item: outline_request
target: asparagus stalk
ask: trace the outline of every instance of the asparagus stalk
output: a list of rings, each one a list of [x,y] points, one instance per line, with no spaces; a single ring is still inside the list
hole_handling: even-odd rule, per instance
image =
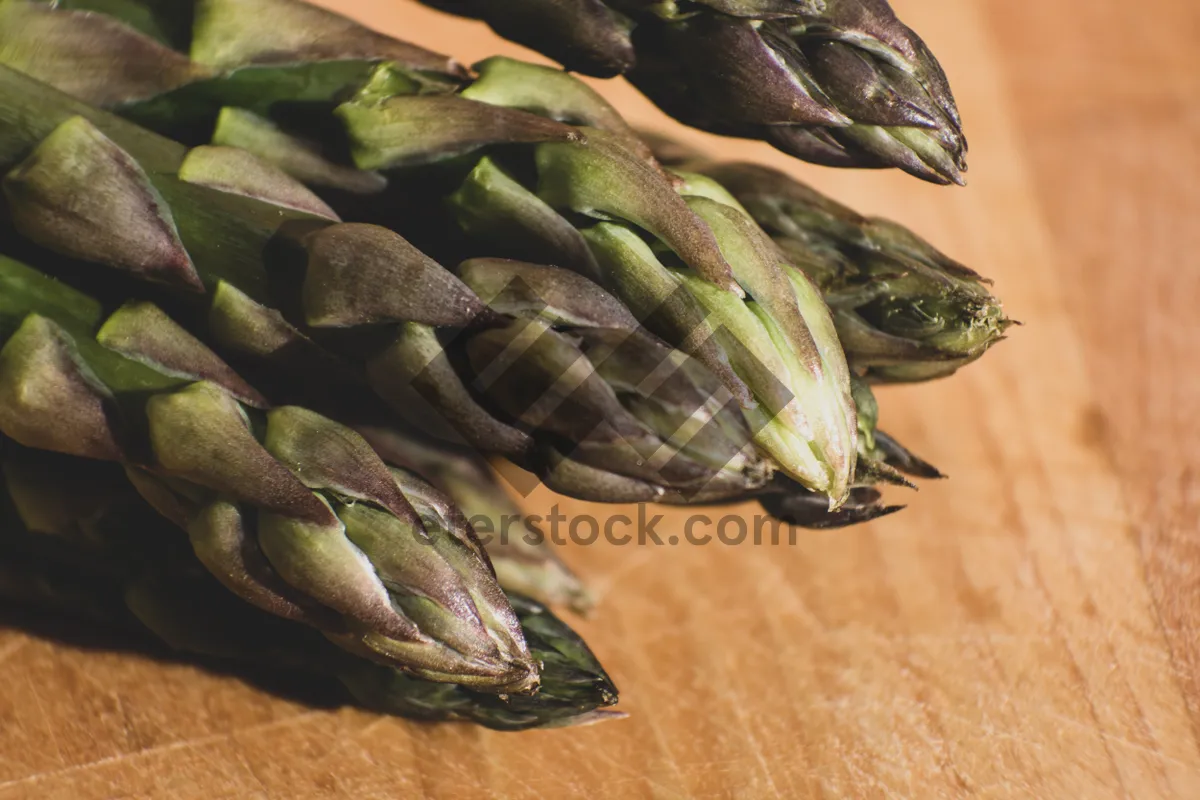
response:
[[[773,483],[764,488],[759,498],[764,509],[774,517],[790,524],[811,529],[832,529],[861,524],[902,510],[904,506],[884,503],[880,485],[889,485],[916,488],[909,478],[938,479],[946,477],[941,471],[911,451],[893,437],[878,428],[879,408],[870,385],[863,378],[853,377],[852,382],[853,395],[858,415],[858,458],[856,476],[847,502],[839,509],[831,512],[817,494],[802,489],[777,476]]]
[[[683,161],[679,169],[700,172],[719,182],[772,238],[790,261],[812,279],[833,311],[834,322],[852,368],[876,382],[911,382],[945,377],[978,358],[1001,339],[1013,322],[1005,317],[1000,301],[988,291],[989,280],[944,254],[906,228],[887,219],[863,217],[782,172],[756,164]]]
[[[0,500],[0,598],[33,608],[76,617],[116,628],[147,632],[182,653],[311,674],[315,681],[337,679],[364,708],[421,720],[464,720],[505,731],[590,723],[622,715],[602,709],[616,703],[617,689],[579,636],[544,607],[515,593],[509,596],[532,655],[542,666],[542,685],[537,695],[500,697],[464,686],[426,681],[341,650],[310,629],[256,610],[222,589],[195,559],[182,536],[178,536],[123,483],[123,475],[105,465],[5,445],[2,449]]]
[[[962,183],[967,147],[958,110],[941,66],[918,35],[898,20],[886,0],[693,0],[686,2],[640,0],[422,0],[429,6],[484,20],[501,35],[542,52],[572,70],[603,77],[623,74],[663,110],[685,123],[719,134],[764,139],[779,149],[804,160],[835,167],[894,167],[936,184]]]
[[[385,62],[324,124],[307,121],[306,131],[328,130],[334,118],[359,167],[392,170],[476,153],[485,146],[512,145],[509,151],[534,153],[540,202],[557,210],[604,222],[595,228],[591,250],[634,247],[640,233],[670,255],[666,263],[641,257],[606,264],[605,283],[659,334],[706,362],[748,408],[761,407],[762,424],[754,426],[758,444],[801,483],[828,496],[834,506],[845,498],[854,471],[853,412],[844,360],[825,307],[806,280],[786,278],[772,260],[761,258],[761,233],[746,216],[701,197],[683,198],[637,143],[617,114],[590,90],[559,72],[494,58],[478,66],[480,78],[453,95],[444,72],[435,78]],[[176,123],[219,117],[218,140],[253,146],[254,141],[280,143],[280,130],[262,125],[245,135],[246,111],[283,113],[284,100],[314,102],[310,81],[299,94],[283,68],[254,66],[265,46],[281,61],[294,58],[298,72],[330,66],[328,61],[307,61],[303,47],[291,52],[284,45],[299,36],[284,32],[290,21],[302,31],[305,25],[283,14],[267,33],[233,25],[241,17],[234,4],[200,3],[191,49],[197,61],[210,60],[207,26],[240,32],[236,44],[222,40],[220,64],[227,72],[173,90],[168,87],[148,101],[145,85],[130,90],[122,113],[163,126],[164,117]],[[123,37],[139,37],[146,48],[155,43],[127,28],[120,37],[97,27],[91,46],[117,55]],[[220,106],[245,100],[240,88],[252,73],[262,89],[242,114],[220,114]],[[40,12],[75,30],[86,26],[87,18],[62,11]],[[316,316],[309,319],[325,326],[380,318]],[[554,122],[549,117],[600,126],[577,129]],[[344,97],[344,84],[327,95],[330,105]],[[18,59],[9,62],[53,79]],[[46,48],[53,49],[54,36],[42,36]],[[164,61],[179,56],[164,49]],[[754,302],[741,300],[748,290]]]
[[[592,610],[594,599],[584,584],[557,556],[541,531],[532,526],[501,484],[485,459],[469,448],[457,448],[436,439],[394,426],[383,427],[366,425],[356,428],[387,462],[417,473],[451,498],[467,517],[482,541],[496,571],[499,582],[510,594],[514,592],[551,604],[564,604],[580,614]]]
[[[531,691],[538,675],[511,609],[478,542],[458,514],[418,514],[436,492],[410,476],[388,469],[362,438],[345,427],[301,407],[267,408],[264,399],[215,355],[153,305],[133,302],[108,315],[97,301],[14,260],[0,256],[0,432],[27,446],[127,465],[130,477],[161,512],[187,529],[199,559],[230,589],[270,613],[316,626],[337,643],[431,679],[463,683],[500,691]]]

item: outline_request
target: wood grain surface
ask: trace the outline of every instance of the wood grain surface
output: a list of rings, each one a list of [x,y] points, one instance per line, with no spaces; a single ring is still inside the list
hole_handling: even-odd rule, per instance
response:
[[[881,391],[884,425],[953,476],[907,497],[905,513],[850,531],[804,534],[794,546],[570,546],[565,555],[600,593],[599,612],[579,625],[619,683],[628,719],[588,728],[503,735],[460,725],[418,725],[348,709],[314,708],[198,668],[98,648],[86,638],[0,627],[0,799],[197,798],[774,798],[1200,798],[1200,365],[1200,48],[1200,7],[1192,0],[1040,0],[895,0],[896,11],[929,42],[951,75],[972,142],[968,189],[937,188],[899,174],[851,173],[793,164],[765,146],[683,133],[716,154],[775,163],[861,210],[893,216],[993,278],[1012,315],[1026,324],[985,359],[947,382]],[[522,53],[475,24],[435,14],[403,0],[324,0],[383,29],[469,61],[497,52]],[[681,133],[628,86],[597,84],[636,124]],[[529,509],[607,515],[614,509],[534,494]],[[658,528],[669,533],[683,518],[674,511]]]

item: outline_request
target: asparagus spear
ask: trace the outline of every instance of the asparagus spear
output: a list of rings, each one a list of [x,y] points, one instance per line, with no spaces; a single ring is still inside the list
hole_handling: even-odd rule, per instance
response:
[[[815,163],[840,167],[895,167],[934,183],[962,183],[967,146],[958,110],[941,66],[918,35],[897,19],[886,0],[559,0],[423,0],[427,5],[486,21],[501,35],[546,54],[570,69],[602,77],[624,74],[663,110],[685,123],[720,134],[764,139],[788,154]]]
[[[311,674],[315,681],[339,680],[359,704],[369,709],[424,720],[465,720],[504,731],[581,724],[622,716],[603,708],[616,703],[617,689],[579,636],[542,606],[516,593],[509,596],[533,656],[542,666],[542,684],[537,695],[500,697],[459,685],[429,682],[336,648],[309,628],[258,611],[222,589],[196,560],[186,542],[132,492],[117,468],[0,443],[0,597],[22,605],[133,631],[146,631],[182,653]]]
[[[819,288],[832,309],[838,333],[852,368],[876,382],[911,382],[947,376],[976,359],[1001,339],[1013,322],[1005,317],[1000,301],[988,291],[989,280],[942,253],[902,225],[885,219],[863,217],[778,170],[754,164],[684,161],[678,168],[703,173],[723,185],[771,237],[792,263],[805,272]]]
[[[142,492],[168,517],[186,527],[198,556],[228,588],[267,611],[317,627],[338,643],[431,679],[465,683],[499,691],[532,691],[538,674],[511,608],[495,581],[491,566],[468,526],[452,514],[419,516],[415,507],[435,491],[409,476],[388,470],[360,436],[300,406],[268,409],[262,396],[154,305],[133,302],[108,315],[98,302],[14,260],[0,256],[0,432],[27,446],[124,464]]]
[[[764,509],[774,517],[789,524],[811,529],[832,529],[861,524],[902,510],[904,506],[884,503],[880,486],[889,485],[916,488],[908,478],[937,479],[945,477],[941,471],[911,451],[893,437],[878,428],[879,408],[870,386],[865,380],[855,377],[852,381],[853,396],[858,414],[858,458],[856,476],[847,502],[835,511],[830,511],[817,494],[802,489],[779,477],[761,491],[759,499]]]
[[[670,254],[669,269],[656,260],[637,259],[605,274],[606,283],[660,335],[706,362],[748,408],[762,405],[767,421],[755,430],[759,445],[802,484],[828,495],[834,506],[844,498],[854,471],[853,406],[849,399],[848,374],[825,307],[805,278],[787,279],[770,259],[761,258],[761,234],[745,216],[698,196],[684,200],[631,136],[617,114],[592,92],[560,72],[496,58],[479,65],[480,79],[449,95],[444,73],[436,79],[389,64],[382,65],[335,114],[359,167],[390,170],[449,159],[502,143],[532,148],[537,162],[539,201],[566,212],[604,221],[591,248],[628,246],[641,232]],[[293,41],[284,16],[263,39],[240,27],[239,44],[222,44],[221,66],[228,69],[239,46],[241,68],[145,99],[147,87],[132,88],[122,114],[163,125],[163,116],[176,123],[215,117],[223,103],[236,104],[245,98],[239,89],[249,77],[270,90],[256,93],[251,112],[281,112],[284,101],[313,103],[309,81],[301,94],[281,74],[285,67],[253,67],[265,40]],[[201,61],[208,58],[204,25],[241,18],[226,4],[202,4],[206,9],[193,32],[192,53]],[[217,130],[221,141],[253,145],[252,139],[279,141],[279,130],[259,128],[253,136],[232,136],[237,124]],[[95,48],[119,52],[120,38],[96,27]],[[87,20],[58,10],[62,26],[82,27]],[[573,129],[546,118],[582,121],[601,128]],[[330,61],[297,62],[296,71],[327,67]],[[346,317],[317,316],[319,324],[350,324]],[[328,129],[328,117],[323,125],[308,121],[306,131]],[[304,59],[304,51],[279,55],[279,59]],[[45,47],[53,49],[54,37],[44,36]],[[342,98],[345,85],[326,99]],[[751,304],[740,299],[748,291],[755,296]],[[127,28],[124,37],[139,35]]]
[[[531,526],[484,459],[470,448],[459,448],[403,428],[366,425],[356,428],[387,462],[417,473],[454,500],[477,532],[495,568],[499,582],[510,594],[514,592],[552,604],[565,604],[577,612],[586,613],[594,606],[594,600],[586,586],[555,554],[540,530]]]

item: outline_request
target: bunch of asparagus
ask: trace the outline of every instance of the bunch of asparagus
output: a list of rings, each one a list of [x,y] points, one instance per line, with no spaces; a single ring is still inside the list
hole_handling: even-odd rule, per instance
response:
[[[0,0],[0,433],[23,447],[116,464],[148,504],[187,533],[168,553],[109,540],[120,568],[100,577],[118,612],[184,650],[255,659],[337,676],[365,704],[400,713],[518,727],[600,718],[617,693],[579,638],[533,600],[587,608],[588,592],[533,529],[480,544],[469,521],[518,515],[482,456],[504,456],[561,492],[601,502],[759,502],[773,516],[814,529],[854,524],[893,512],[878,487],[941,474],[880,429],[872,384],[948,376],[999,341],[1009,323],[982,278],[895,223],[861,217],[783,174],[753,165],[714,163],[642,140],[601,96],[563,71],[496,57],[469,68],[297,0]],[[843,117],[788,133],[792,141],[835,142],[864,166],[881,136],[916,153],[962,141],[944,79],[925,49],[866,22],[899,23],[868,2],[629,4],[638,30],[663,41],[713,30],[787,30],[822,75],[793,80]],[[938,125],[888,126],[847,99],[855,91],[906,98],[920,86],[939,110]],[[7,580],[13,594],[71,601],[72,563],[17,548],[37,581]],[[689,99],[733,133],[801,121],[742,118],[714,89]],[[164,586],[213,601],[200,629],[233,636],[195,641]],[[34,501],[17,502],[6,523],[23,542],[46,530]],[[243,648],[229,619],[252,605],[263,648]],[[909,69],[858,34],[867,29],[921,57]],[[672,84],[700,80],[676,53]],[[513,21],[546,3],[512,4]]]
[[[621,714],[603,708],[616,701],[616,688],[580,637],[540,603],[515,593],[508,595],[532,655],[541,664],[541,686],[537,695],[506,697],[450,684],[415,679],[401,670],[350,654],[308,628],[246,606],[209,575],[182,538],[136,494],[120,472],[105,464],[31,450],[0,440],[0,596],[34,609],[71,615],[116,628],[146,633],[180,652],[312,675],[314,682],[338,681],[363,707],[423,720],[468,720],[503,731],[594,722]]]

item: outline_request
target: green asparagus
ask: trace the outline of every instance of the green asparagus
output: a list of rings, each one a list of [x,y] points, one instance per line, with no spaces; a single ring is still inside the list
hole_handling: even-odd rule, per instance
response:
[[[537,695],[500,697],[457,685],[424,681],[337,648],[306,627],[258,611],[223,590],[195,559],[184,537],[177,535],[131,491],[120,471],[106,465],[0,444],[0,599],[131,631],[146,630],[180,652],[313,675],[314,681],[337,679],[364,708],[422,720],[466,720],[503,731],[581,724],[622,716],[604,708],[616,703],[617,689],[579,636],[539,604],[515,593],[509,596],[533,657],[541,664],[542,682]]]
[[[1013,322],[1005,317],[1000,301],[988,291],[989,280],[948,257],[904,227],[886,219],[864,217],[826,197],[780,171],[749,163],[692,162],[684,162],[679,168],[705,173],[726,188],[774,240],[790,261],[811,277],[832,309],[838,335],[853,369],[876,382],[911,382],[947,376],[976,359],[1001,339]]]
[[[353,81],[307,81],[297,90],[297,75],[330,68],[334,62],[315,60],[305,48],[287,49],[307,29],[309,8],[296,18],[281,14],[267,32],[240,26],[234,42],[221,39],[219,67],[225,71],[180,87],[130,87],[120,112],[160,128],[183,125],[203,131],[208,120],[221,143],[251,146],[286,135],[286,107],[302,104],[310,111],[299,130],[309,135],[340,122],[340,132],[332,137],[352,152],[359,168],[393,171],[429,162],[441,162],[453,173],[455,159],[490,145],[489,152],[532,153],[537,165],[537,200],[545,207],[599,222],[589,246],[606,251],[604,282],[658,334],[705,362],[744,405],[764,417],[753,429],[759,446],[803,485],[827,495],[834,507],[844,499],[854,472],[853,413],[844,358],[824,304],[802,274],[787,276],[761,252],[762,235],[747,217],[705,197],[683,198],[616,114],[598,95],[559,71],[494,58],[478,66],[480,77],[466,86],[443,71],[434,75],[385,61],[341,104]],[[311,322],[326,326],[380,321],[396,307],[362,309],[369,298],[353,297],[355,283],[327,300],[342,305],[308,315]],[[235,4],[201,2],[190,50],[197,62],[211,62],[209,25],[224,31],[238,15]],[[123,38],[137,37],[146,49],[157,44],[128,27],[119,37],[97,26],[90,46],[119,61]],[[25,5],[23,14],[56,19],[73,31],[87,26],[86,16]],[[321,88],[334,112],[315,123],[311,114]],[[638,252],[639,235],[649,236],[666,263]],[[11,57],[8,62],[53,81],[56,73]],[[261,66],[260,55],[275,36],[273,66]],[[253,125],[246,114],[275,113],[274,123]],[[43,52],[55,50],[56,37],[42,34]],[[292,58],[294,74],[277,65]],[[244,103],[251,106],[232,113],[222,109]],[[162,47],[164,62],[180,56]],[[260,89],[247,101],[246,84]],[[556,120],[587,123],[576,129]],[[563,233],[578,246],[580,235]],[[379,276],[395,279],[395,269]]]
[[[497,33],[546,54],[569,69],[602,77],[623,74],[663,110],[689,125],[720,134],[763,139],[792,156],[827,166],[868,168],[895,167],[933,183],[962,183],[967,147],[961,120],[944,71],[920,37],[897,19],[885,0],[508,0],[422,0],[429,6],[487,21]]]
[[[564,604],[581,614],[592,610],[594,599],[584,584],[555,554],[542,533],[531,525],[511,498],[485,460],[470,448],[460,448],[408,429],[367,425],[356,428],[385,461],[418,474],[451,498],[467,517],[483,543],[496,571],[499,582],[510,594],[514,592],[551,604]]]
[[[264,399],[216,356],[154,305],[133,302],[109,314],[97,301],[14,260],[0,256],[0,432],[26,446],[124,464],[138,487],[163,514],[187,529],[198,557],[226,586],[250,602],[277,615],[311,624],[345,647],[382,659],[427,678],[515,692],[536,688],[537,673],[511,609],[477,540],[458,517],[417,514],[432,488],[386,467],[359,435],[300,406],[267,409]]]

